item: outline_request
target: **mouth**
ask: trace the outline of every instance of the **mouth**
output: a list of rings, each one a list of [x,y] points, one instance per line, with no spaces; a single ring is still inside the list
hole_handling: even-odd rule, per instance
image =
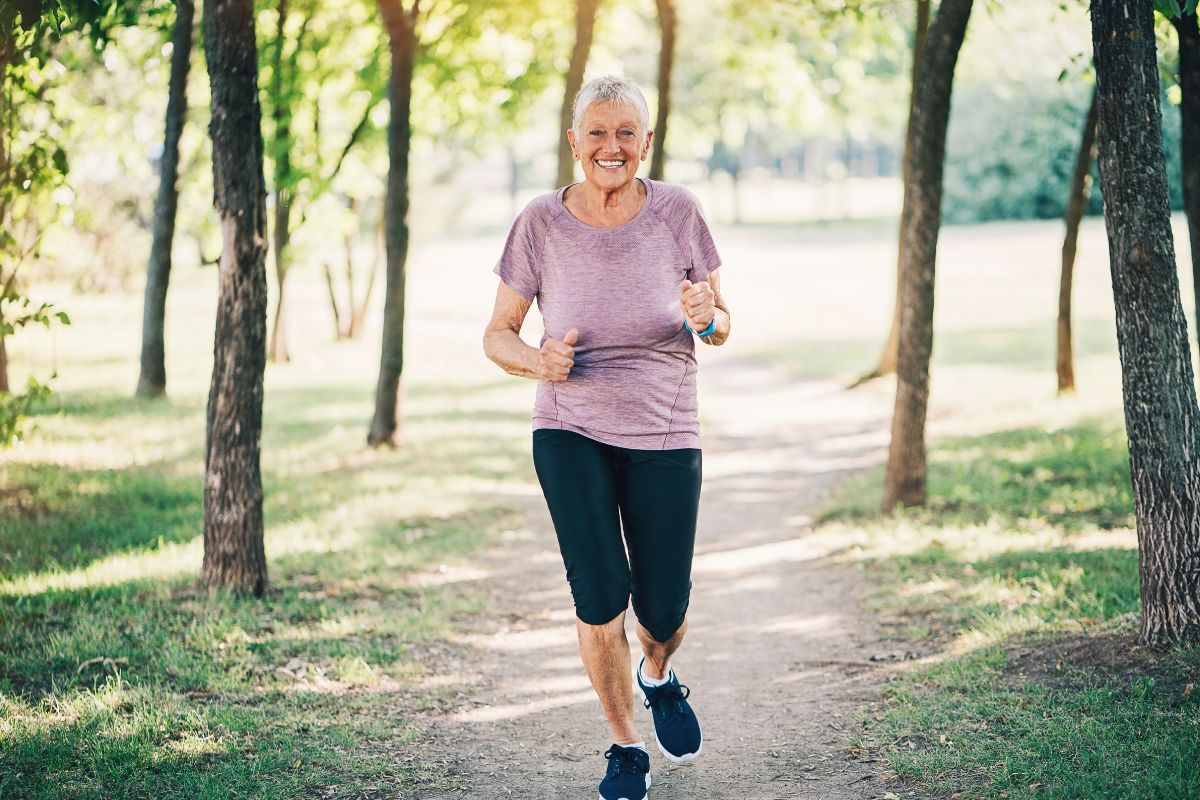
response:
[[[594,159],[596,164],[605,169],[615,170],[624,167],[627,161],[623,160]]]

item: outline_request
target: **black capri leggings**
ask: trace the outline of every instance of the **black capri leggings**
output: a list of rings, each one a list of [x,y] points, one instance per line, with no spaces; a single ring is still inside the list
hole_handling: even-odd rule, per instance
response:
[[[681,626],[688,606],[691,584],[690,578],[701,482],[701,449],[641,450],[608,445],[569,430],[540,429],[533,432],[533,463],[553,520],[578,618],[592,625],[606,624],[626,610],[631,596],[635,616],[657,641],[666,642]]]

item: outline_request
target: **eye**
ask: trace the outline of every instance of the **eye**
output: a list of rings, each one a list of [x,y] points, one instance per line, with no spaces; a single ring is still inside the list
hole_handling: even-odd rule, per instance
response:
[[[596,129],[592,129],[594,130],[589,131],[589,136],[593,136],[593,137],[602,135],[602,131]]]
[[[635,131],[631,129],[624,129],[620,131],[620,135],[627,138],[631,138],[635,135]]]

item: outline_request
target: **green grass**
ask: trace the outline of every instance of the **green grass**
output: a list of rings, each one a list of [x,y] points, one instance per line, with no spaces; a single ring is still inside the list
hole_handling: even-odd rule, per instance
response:
[[[101,391],[61,393],[34,418],[39,429],[0,468],[0,798],[283,798],[394,793],[414,784],[447,784],[436,762],[414,749],[416,711],[436,704],[455,687],[424,688],[425,651],[445,638],[457,619],[481,612],[484,599],[465,584],[414,581],[413,574],[457,563],[521,519],[500,496],[505,484],[528,482],[525,413],[471,413],[462,407],[512,384],[496,383],[453,387],[417,385],[410,389],[404,448],[371,452],[363,444],[371,394],[361,386],[268,387],[263,442],[266,542],[272,588],[262,600],[209,594],[198,585],[202,524],[203,399],[193,396],[151,403]]]
[[[935,797],[1086,798],[1200,798],[1200,696],[1186,687],[1200,675],[1200,651],[1191,648],[1156,654],[1137,647],[1134,638],[1139,601],[1138,566],[1126,445],[1119,415],[1085,418],[1065,428],[1032,427],[937,441],[931,449],[928,505],[879,514],[881,474],[860,475],[844,487],[841,501],[827,513],[817,533],[843,543],[842,557],[860,565],[879,586],[870,602],[896,640],[915,643],[922,662],[888,684],[884,712],[865,720],[860,745],[879,749],[896,771],[924,794]]]

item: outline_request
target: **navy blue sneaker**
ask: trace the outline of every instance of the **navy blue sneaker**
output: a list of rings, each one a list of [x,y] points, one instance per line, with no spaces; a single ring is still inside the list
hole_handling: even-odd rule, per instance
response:
[[[614,743],[604,755],[608,762],[606,774],[599,786],[599,800],[646,800],[651,780],[649,773],[649,758],[647,752],[639,747],[624,747]]]
[[[673,670],[669,670],[667,684],[655,687],[647,686],[641,679],[641,662],[634,675],[637,688],[643,699],[644,705],[651,710],[654,722],[656,739],[659,747],[666,758],[676,764],[688,764],[700,754],[702,746],[702,735],[698,721],[687,700],[690,694],[688,687],[681,686]]]

